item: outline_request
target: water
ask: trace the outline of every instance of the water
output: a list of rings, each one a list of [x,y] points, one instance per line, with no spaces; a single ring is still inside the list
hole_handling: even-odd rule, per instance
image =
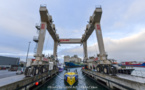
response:
[[[70,71],[75,71],[73,70],[77,69],[79,77],[79,79],[77,83],[76,83],[71,87],[64,81],[64,77],[65,69],[64,71],[60,73],[56,76],[53,78],[47,83],[42,87],[38,90],[108,90],[102,86],[98,84],[94,81],[89,78],[83,74],[82,73],[81,68],[70,68]]]
[[[130,74],[136,76],[145,77],[145,68],[143,67],[133,67],[133,69],[136,69]]]

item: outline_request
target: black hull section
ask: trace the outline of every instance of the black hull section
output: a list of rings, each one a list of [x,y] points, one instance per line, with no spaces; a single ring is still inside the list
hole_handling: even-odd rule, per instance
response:
[[[118,69],[118,73],[131,75],[131,74],[134,69]]]

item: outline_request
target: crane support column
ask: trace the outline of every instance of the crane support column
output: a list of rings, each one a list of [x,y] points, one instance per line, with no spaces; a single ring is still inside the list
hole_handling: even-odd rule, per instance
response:
[[[54,48],[53,52],[54,50],[53,54],[55,59],[57,58],[57,50],[58,42],[56,41],[54,41]]]
[[[36,62],[34,64],[38,65],[37,62],[42,60],[43,54],[42,55],[43,48],[45,37],[46,30],[47,26],[46,22],[41,22],[41,26],[38,39],[38,43],[37,52],[35,56],[36,58]],[[38,63],[41,64],[41,63],[42,62]]]
[[[100,23],[95,23],[96,36],[97,36],[98,43],[100,54],[98,55],[100,60],[107,60],[107,55],[106,55],[103,41],[102,33],[100,25]]]
[[[87,60],[88,59],[87,48],[87,41],[84,41],[83,43],[84,55],[84,60]]]

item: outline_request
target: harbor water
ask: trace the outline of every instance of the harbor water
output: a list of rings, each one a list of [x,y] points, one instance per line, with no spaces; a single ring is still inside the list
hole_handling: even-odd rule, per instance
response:
[[[131,68],[136,69],[130,74],[132,75],[141,77],[145,77],[145,67],[133,67]]]
[[[38,90],[107,90],[107,89],[94,81],[83,74],[82,73],[80,66],[79,68],[69,68],[71,72],[72,71],[73,71],[77,69],[77,70],[79,77],[78,82],[73,85],[74,86],[69,86],[64,80],[64,73],[67,71],[65,70],[62,72],[61,72],[53,78],[42,87]]]

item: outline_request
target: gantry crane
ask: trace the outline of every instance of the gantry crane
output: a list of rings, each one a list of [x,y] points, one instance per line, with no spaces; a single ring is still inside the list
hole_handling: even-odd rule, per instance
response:
[[[53,23],[52,16],[49,14],[47,8],[46,10],[46,6],[40,6],[40,11],[41,23],[40,27],[36,27],[39,31],[39,35],[38,40],[33,40],[36,41],[38,44],[37,51],[35,55],[35,62],[34,60],[30,67],[27,67],[25,75],[27,76],[41,74],[39,73],[43,73],[49,70],[49,66],[50,66],[48,62],[53,61],[54,65],[55,66],[56,66],[57,50],[58,43],[59,44],[83,44],[84,54],[84,60],[86,63],[90,63],[88,58],[87,49],[87,41],[90,36],[95,29],[96,33],[99,48],[100,54],[99,52],[98,56],[99,61],[98,59],[96,62],[92,62],[98,65],[96,65],[96,68],[98,72],[102,72],[108,74],[116,74],[117,72],[116,68],[112,65],[112,62],[107,59],[107,55],[105,51],[102,34],[100,22],[102,13],[102,9],[101,7],[97,7],[94,12],[92,16],[90,16],[90,18],[89,22],[86,27],[85,33],[83,34],[81,39],[76,39],[68,38],[59,39],[59,35],[56,32],[55,25]],[[44,58],[46,57],[42,54],[43,48],[43,44],[44,44],[46,29],[49,32],[52,37],[54,41],[54,45],[53,56],[54,56],[53,60],[49,58]]]
[[[96,56],[98,56],[98,60],[95,62],[92,63],[96,63],[96,65],[97,63],[96,68],[98,72],[102,72],[107,74],[111,74],[115,75],[117,72],[117,71],[116,67],[113,66],[111,61],[107,59],[107,55],[105,51],[103,39],[101,27],[100,22],[102,13],[102,9],[101,6],[99,7],[97,7],[94,12],[92,16],[90,16],[90,19],[88,24],[87,24],[85,32],[82,37],[82,41],[85,45],[84,46],[86,46],[86,44],[87,40],[94,30],[95,28],[98,44],[99,48],[99,52],[101,52]],[[84,49],[85,53],[84,51],[85,54],[85,58],[87,58],[87,48],[85,47]],[[87,61],[88,64],[89,62],[89,60],[85,60]]]
[[[34,55],[35,59],[32,63],[31,66],[26,68],[26,70],[25,75],[28,76],[34,76],[48,71],[48,69],[49,71],[51,67],[49,66],[52,66],[52,63],[54,68],[52,69],[56,68],[57,62],[56,64],[57,59],[56,61],[57,57],[57,49],[59,38],[58,34],[56,33],[55,24],[53,24],[52,16],[49,14],[47,8],[46,10],[46,6],[40,6],[40,14],[41,22],[40,26],[36,26],[36,27],[39,31],[39,35],[37,40],[35,36],[34,41],[38,43],[37,50],[36,54]],[[53,57],[49,58],[44,56],[46,55],[42,54],[44,42],[45,38],[46,30],[49,32],[52,37],[54,41],[54,50]]]

